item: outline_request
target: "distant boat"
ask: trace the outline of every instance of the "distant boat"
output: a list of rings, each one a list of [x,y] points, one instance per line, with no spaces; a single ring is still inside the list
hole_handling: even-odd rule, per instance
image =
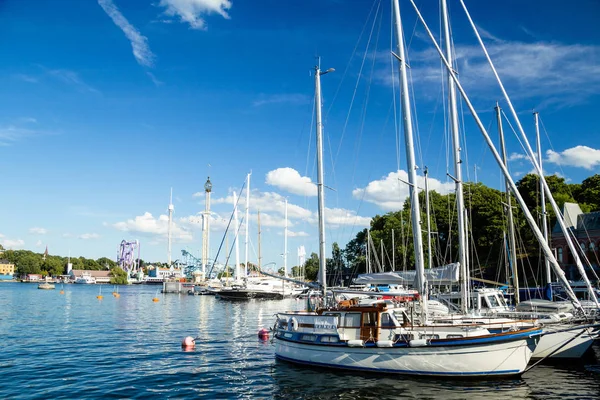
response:
[[[47,282],[45,282],[38,285],[38,289],[49,290],[55,289],[55,285],[51,283]]]
[[[93,277],[88,273],[84,273],[79,277],[77,277],[74,282],[74,283],[79,284],[96,284],[96,279]]]

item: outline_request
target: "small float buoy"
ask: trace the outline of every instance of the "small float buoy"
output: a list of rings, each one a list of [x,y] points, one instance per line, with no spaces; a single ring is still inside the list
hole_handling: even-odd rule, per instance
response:
[[[195,348],[195,339],[189,336],[184,338],[181,345],[184,350],[190,350],[194,348]]]
[[[155,297],[151,300],[154,302],[159,302],[159,298]]]
[[[258,332],[258,338],[262,340],[267,340],[269,339],[270,331],[265,328],[261,328]]]
[[[95,297],[99,300],[102,300],[103,298],[103,296],[101,295],[99,295]]]
[[[61,290],[59,293],[62,295],[63,293],[64,295],[64,290]]]

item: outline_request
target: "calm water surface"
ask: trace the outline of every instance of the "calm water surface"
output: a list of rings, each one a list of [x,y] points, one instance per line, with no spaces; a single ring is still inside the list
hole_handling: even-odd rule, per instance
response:
[[[0,283],[0,398],[62,398],[71,399],[104,398],[212,398],[359,399],[477,399],[600,399],[600,346],[596,346],[586,359],[578,363],[538,366],[518,379],[487,381],[439,380],[357,374],[299,367],[275,360],[273,344],[257,340],[258,328],[273,326],[275,311],[303,308],[303,304],[295,300],[228,302],[209,296],[158,294],[159,303],[151,302],[157,294],[156,286],[119,287],[121,298],[113,298],[111,286],[102,285],[104,300],[96,300],[101,285],[64,285],[65,295],[59,295],[60,288],[48,291],[38,290],[36,284]],[[196,350],[183,352],[179,344],[185,336],[198,337]]]

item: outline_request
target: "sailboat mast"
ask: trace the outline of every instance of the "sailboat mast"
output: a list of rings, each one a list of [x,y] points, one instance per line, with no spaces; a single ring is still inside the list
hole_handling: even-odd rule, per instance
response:
[[[168,224],[168,266],[170,267],[171,263],[172,251],[172,222],[174,207],[172,203],[172,189],[171,187],[170,199],[168,209],[168,214],[169,212],[168,219],[169,217]]]
[[[466,225],[464,215],[465,205],[463,191],[461,149],[459,134],[458,116],[456,96],[456,88],[451,76],[447,73],[448,85],[448,94],[450,123],[452,138],[454,166],[454,174],[457,210],[458,249],[458,253],[461,273],[461,285],[462,311],[467,313],[469,296],[468,292],[469,270],[466,257],[467,248],[466,243]],[[453,56],[451,42],[448,12],[446,0],[441,0],[441,7],[444,36],[445,52],[446,58],[449,64],[453,66]]]
[[[514,289],[514,296],[515,304],[520,303],[519,289],[518,270],[516,252],[516,245],[514,223],[509,184],[505,178],[505,185],[506,199],[508,223],[509,228],[508,233],[510,265],[511,265],[513,277],[512,282]],[[495,108],[499,133],[502,158],[505,167],[508,168],[507,159],[501,114],[501,110],[498,103]]]
[[[284,249],[283,258],[284,276],[288,276],[287,269],[287,247],[288,225],[288,202],[286,198],[285,200],[285,206],[284,215],[285,219],[284,236]]]
[[[507,181],[509,182],[511,190],[515,196],[518,203],[538,242],[540,242],[543,252],[550,261],[554,269],[555,273],[563,285],[564,289],[576,308],[581,309],[582,307],[569,284],[565,275],[547,243],[543,241],[543,236],[528,208],[525,202],[496,149],[488,133],[464,89],[457,78],[451,65],[447,61],[442,51],[414,1],[410,0],[411,4],[421,23],[425,29],[444,65],[454,81],[463,98],[465,104],[471,113],[478,127]],[[528,146],[528,142],[519,123],[519,127],[524,141]],[[590,295],[596,304],[598,302],[593,291]],[[532,152],[529,145],[527,149],[530,157],[532,157]],[[511,111],[516,118],[517,114],[511,106]],[[549,198],[552,200],[551,194],[546,184],[545,188],[550,194]],[[537,162],[532,158],[533,165],[537,167]],[[566,229],[563,221],[561,227],[565,232]],[[508,97],[503,90],[506,100],[510,103]],[[557,217],[559,223],[563,220]],[[480,43],[482,43],[480,37],[478,36]],[[585,283],[589,286],[589,280]],[[569,237],[566,236],[568,242]]]
[[[394,230],[393,228],[391,233],[392,235],[392,271],[395,271],[395,239]]]
[[[247,177],[246,192],[246,196],[245,219],[244,221],[245,225],[245,257],[244,261],[245,275],[249,274],[248,273],[248,269],[249,247],[249,214],[250,192],[250,181],[251,173],[248,173]]]
[[[426,166],[424,169],[424,177],[425,195],[426,207],[427,229],[427,235],[428,257],[428,268],[433,268],[431,239],[430,208],[428,182],[428,169]]]
[[[318,213],[319,235],[319,270],[320,272],[319,279],[323,292],[323,303],[325,305],[327,284],[326,281],[326,258],[325,241],[324,188],[323,153],[322,111],[321,96],[321,91],[320,76],[335,70],[331,68],[326,71],[322,72],[319,66],[315,66],[315,91],[316,129],[317,161],[318,183],[317,181],[318,193]]]
[[[393,0],[395,29],[399,62],[401,89],[401,102],[407,161],[407,168],[411,208],[413,239],[416,272],[415,285],[423,300],[423,311],[422,316],[425,321],[427,317],[426,307],[427,305],[427,297],[426,280],[424,272],[424,265],[419,202],[417,183],[416,164],[415,160],[411,110],[409,94],[408,81],[406,70],[406,60],[404,48],[404,40],[398,0]]]
[[[238,201],[237,194],[234,190],[233,194],[234,210],[234,231],[235,233],[234,238],[235,244],[234,242],[235,248],[235,269],[236,279],[240,279],[242,276],[240,269],[239,258],[239,231],[238,208]]]
[[[258,270],[260,273],[262,264],[261,245],[261,232],[260,215],[260,211],[258,211],[257,214],[257,218],[258,238]]]
[[[541,206],[542,228],[542,232],[545,240],[548,244],[548,229],[546,207],[545,195],[544,186],[540,178],[540,198]],[[536,133],[537,151],[538,161],[540,169],[543,174],[542,159],[542,153],[540,136],[539,123],[539,116],[538,112],[534,112],[535,127]],[[552,282],[552,280],[549,261],[544,257],[545,272],[546,280],[547,285]]]

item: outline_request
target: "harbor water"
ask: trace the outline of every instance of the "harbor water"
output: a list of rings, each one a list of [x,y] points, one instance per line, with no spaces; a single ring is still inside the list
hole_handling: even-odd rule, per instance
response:
[[[257,339],[258,329],[272,327],[276,311],[303,309],[304,303],[296,300],[230,302],[210,296],[195,296],[157,293],[156,286],[119,286],[120,298],[112,297],[113,287],[108,285],[64,285],[64,294],[60,294],[61,286],[57,285],[55,290],[38,290],[36,284],[0,283],[0,398],[23,399],[176,398],[377,399],[554,399],[600,399],[600,346],[594,345],[591,352],[581,361],[539,365],[519,378],[489,381],[452,379],[448,380],[354,373],[302,367],[275,360],[273,343]],[[194,351],[182,351],[181,342],[185,336],[197,337]],[[98,301],[100,287],[104,298]]]

